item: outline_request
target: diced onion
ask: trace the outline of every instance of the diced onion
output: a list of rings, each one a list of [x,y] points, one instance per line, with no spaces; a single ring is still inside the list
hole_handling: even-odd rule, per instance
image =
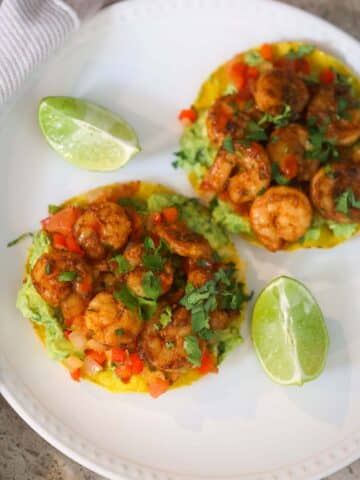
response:
[[[93,339],[89,339],[86,344],[86,348],[94,350],[98,352],[102,352],[107,350],[107,347]]]
[[[103,369],[104,368],[100,365],[94,360],[89,356],[86,356],[83,365],[82,370],[85,375],[89,376],[93,376]]]
[[[79,332],[74,331],[69,334],[68,338],[69,340],[76,350],[81,351],[83,351],[87,342],[87,340],[85,336]]]
[[[79,358],[72,355],[71,355],[65,359],[64,362],[65,366],[69,369],[70,372],[72,372],[83,366],[83,362]]]

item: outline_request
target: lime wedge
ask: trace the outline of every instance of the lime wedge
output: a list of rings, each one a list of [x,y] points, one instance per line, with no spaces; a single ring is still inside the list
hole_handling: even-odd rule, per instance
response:
[[[310,292],[303,284],[292,278],[282,276],[269,283],[258,296],[253,310],[251,327],[252,337],[259,360],[266,372],[275,382],[286,385],[300,385],[317,377],[322,371],[325,365],[327,355],[329,340],[327,329],[322,313],[316,301]]]
[[[39,103],[38,117],[41,130],[50,146],[59,154],[71,163],[81,168],[96,171],[109,171],[117,169],[125,165],[140,149],[137,136],[132,127],[115,114],[104,108],[80,99],[68,97],[46,97]]]

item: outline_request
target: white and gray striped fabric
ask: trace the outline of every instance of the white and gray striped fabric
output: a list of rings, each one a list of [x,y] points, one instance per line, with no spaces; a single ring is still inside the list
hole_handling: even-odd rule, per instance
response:
[[[63,44],[67,36],[79,26],[82,11],[76,12],[70,5],[77,6],[81,1],[66,3],[60,0],[3,0],[0,5],[0,105],[6,102],[19,87],[29,74],[55,50]],[[89,4],[94,0],[82,0]]]

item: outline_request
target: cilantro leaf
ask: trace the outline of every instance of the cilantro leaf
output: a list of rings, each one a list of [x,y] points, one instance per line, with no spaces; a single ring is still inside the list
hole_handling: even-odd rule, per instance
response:
[[[34,236],[35,235],[31,232],[27,232],[22,234],[13,240],[7,243],[7,248],[11,247],[15,245],[23,240],[28,237],[33,238]]]
[[[279,165],[276,163],[272,163],[271,168],[272,178],[277,184],[281,185],[285,185],[289,184],[289,179],[288,179],[284,176],[281,173]]]
[[[166,341],[165,345],[167,349],[173,349],[175,347],[175,343],[171,341]]]
[[[151,237],[147,236],[144,240],[144,248],[146,253],[150,253],[155,249],[155,245],[153,240]]]
[[[120,300],[130,311],[134,312],[137,310],[138,306],[138,299],[129,289],[126,285],[122,285],[120,289],[116,291],[115,291],[113,295],[115,299]]]
[[[130,263],[127,260],[123,255],[119,254],[112,257],[112,258],[117,264],[117,272],[121,274],[124,273],[126,273],[132,270]]]
[[[159,322],[162,328],[164,328],[171,323],[172,317],[172,311],[170,306],[167,306],[165,310],[160,314]]]
[[[245,140],[248,141],[266,141],[267,139],[267,134],[264,128],[263,128],[258,124],[252,120],[251,120],[247,122],[247,123],[245,131]]]
[[[187,354],[187,359],[193,364],[198,367],[200,367],[201,363],[202,352],[201,351],[198,340],[195,336],[191,335],[188,335],[184,340],[184,348]]]
[[[149,254],[143,256],[142,260],[144,267],[150,270],[157,271],[162,271],[165,263],[166,262],[166,258],[161,257],[160,255],[154,254]]]
[[[231,153],[235,152],[234,151],[234,147],[232,138],[230,136],[226,136],[224,139],[223,144],[224,149]]]
[[[124,330],[123,328],[119,328],[115,330],[115,334],[116,336],[120,336],[123,335],[124,331]]]
[[[74,271],[64,271],[60,273],[57,278],[59,282],[67,282],[72,281],[77,277],[78,273]]]
[[[140,318],[145,321],[151,319],[155,312],[157,308],[157,304],[156,300],[147,299],[140,297],[138,297],[138,310]]]
[[[347,111],[348,104],[348,100],[347,99],[343,97],[339,97],[337,101],[336,112],[337,110],[337,116],[340,118],[349,120],[351,118]]]
[[[335,177],[334,171],[333,170],[331,164],[330,165],[329,163],[324,166],[324,171],[327,177],[331,179],[334,179]]]
[[[143,214],[147,214],[148,212],[146,202],[139,199],[133,198],[120,198],[117,203],[121,206],[129,206],[134,208],[138,213]]]
[[[292,117],[292,112],[291,108],[287,103],[284,107],[284,108],[282,113],[277,115],[271,115],[270,113],[266,112],[259,121],[257,125],[263,125],[263,124],[268,122],[272,123],[276,126],[279,127],[283,127],[287,125],[290,121]]]
[[[191,314],[192,328],[193,332],[197,333],[204,329],[208,329],[209,327],[209,317],[206,311],[204,306],[197,306],[199,307],[193,309]]]
[[[147,271],[143,276],[142,282],[142,286],[144,294],[145,297],[156,300],[160,295],[161,291],[161,284],[159,276],[155,275],[152,271]]]
[[[310,118],[308,121],[308,125],[309,141],[311,145],[310,149],[306,151],[306,158],[318,159],[322,163],[326,163],[330,158],[339,158],[339,153],[336,147],[336,139],[327,138],[326,133],[327,127],[328,125],[326,121],[322,126],[318,126],[315,118]]]
[[[292,60],[298,59],[308,55],[312,53],[316,48],[314,45],[308,44],[302,44],[296,49],[298,50],[291,49],[286,56]]]

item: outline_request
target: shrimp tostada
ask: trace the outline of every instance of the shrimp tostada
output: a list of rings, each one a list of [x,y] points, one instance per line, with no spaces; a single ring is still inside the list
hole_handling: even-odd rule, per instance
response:
[[[216,70],[203,85],[192,108],[182,111],[178,117],[186,125],[180,142],[181,148],[173,165],[185,168],[194,187],[210,204],[213,218],[230,232],[236,233],[272,251],[287,249],[315,247],[332,247],[355,235],[360,229],[360,81],[343,63],[309,44],[290,42],[263,45],[236,56]]]
[[[233,245],[223,230],[211,218],[208,211],[196,201],[176,194],[160,186],[141,182],[133,182],[126,184],[115,184],[98,188],[66,202],[61,207],[49,206],[51,215],[41,222],[42,229],[35,235],[28,257],[24,282],[18,294],[17,306],[25,317],[31,320],[51,356],[63,362],[74,380],[85,378],[116,392],[130,391],[147,392],[156,397],[170,388],[188,384],[211,372],[217,372],[219,364],[234,347],[242,341],[239,331],[244,304],[248,298],[244,284],[244,269]]]

